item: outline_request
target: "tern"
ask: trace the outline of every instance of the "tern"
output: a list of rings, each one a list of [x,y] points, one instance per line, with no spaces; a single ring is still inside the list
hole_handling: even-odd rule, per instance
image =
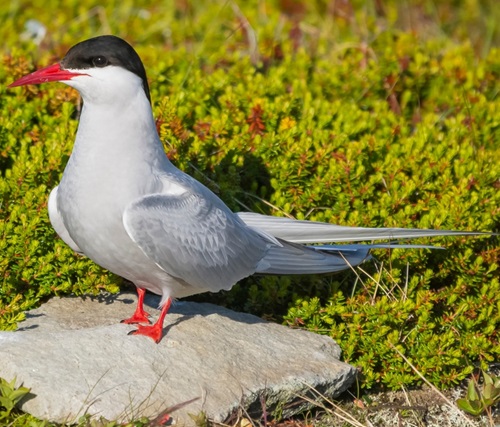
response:
[[[233,213],[220,198],[202,184],[173,165],[167,157],[155,126],[146,71],[138,54],[126,41],[115,36],[107,35],[85,40],[73,46],[59,63],[40,69],[15,81],[9,87],[50,82],[62,82],[76,89],[84,100],[73,150],[65,168],[60,184],[50,192],[48,207],[51,224],[61,239],[75,251],[86,256],[104,268],[133,282],[138,290],[138,305],[132,316],[122,322],[139,325],[131,334],[148,336],[158,343],[162,337],[164,320],[173,299],[200,293],[228,290],[238,281],[253,274],[271,274],[280,275],[330,273],[354,267],[369,258],[370,249],[377,247],[423,247],[419,245],[352,244],[346,245],[336,243],[386,239],[396,239],[449,235],[474,235],[483,233],[439,230],[349,227],[317,222],[296,220],[251,213]],[[146,290],[161,295],[160,315],[152,326],[143,305]]]

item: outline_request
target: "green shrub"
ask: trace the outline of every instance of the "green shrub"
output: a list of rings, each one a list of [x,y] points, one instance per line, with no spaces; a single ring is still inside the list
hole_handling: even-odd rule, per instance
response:
[[[15,385],[16,380],[15,379],[9,382],[0,377],[0,421],[5,422],[11,415],[19,401],[29,393],[30,389],[21,386],[21,387],[16,388]]]
[[[147,66],[159,132],[171,161],[213,189],[235,210],[249,208],[255,211],[356,226],[432,228],[499,231],[500,205],[500,57],[496,35],[478,30],[470,43],[456,27],[435,24],[439,32],[407,31],[401,22],[402,8],[398,2],[388,2],[385,17],[373,8],[355,5],[351,18],[323,11],[321,1],[294,17],[271,2],[265,12],[251,1],[240,5],[240,11],[218,2],[198,2],[192,7],[181,2],[171,7],[142,3],[110,2],[98,13],[86,13],[79,2],[66,2],[62,8],[40,0],[0,9],[0,16],[11,17],[0,30],[4,46],[0,76],[0,278],[0,328],[11,329],[23,318],[23,312],[51,295],[116,290],[121,280],[71,252],[55,235],[48,221],[46,206],[49,190],[57,184],[69,155],[77,123],[78,99],[74,91],[58,84],[12,90],[4,88],[13,79],[64,54],[74,42],[104,31],[127,37],[135,45]],[[434,243],[448,247],[448,251],[376,251],[377,263],[366,263],[361,271],[320,278],[248,278],[228,293],[197,296],[198,300],[211,300],[333,336],[343,348],[344,358],[362,369],[365,387],[413,385],[420,381],[391,348],[395,345],[432,383],[443,387],[463,380],[477,363],[483,368],[498,357],[500,298],[498,262],[500,252],[497,238],[436,239]],[[34,16],[47,24],[54,50],[16,39],[23,21]],[[440,2],[435,11],[469,27],[482,19],[495,22],[497,7],[477,16],[455,11],[450,2]],[[252,52],[252,31],[256,34],[258,50]],[[252,27],[241,25],[244,17]]]
[[[473,377],[468,383],[467,393],[465,397],[457,400],[457,406],[464,411],[476,416],[484,412],[487,412],[491,420],[491,413],[493,408],[500,400],[500,378],[483,372],[483,383],[480,389],[477,379]]]

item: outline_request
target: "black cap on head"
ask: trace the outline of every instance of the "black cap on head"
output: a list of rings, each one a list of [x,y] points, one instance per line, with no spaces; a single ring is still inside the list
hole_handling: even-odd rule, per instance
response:
[[[110,35],[106,35],[89,39],[74,45],[67,53],[61,61],[62,67],[66,69],[77,69],[102,68],[109,65],[119,66],[135,74],[142,79],[144,91],[149,101],[151,101],[145,69],[140,58],[132,46],[122,39],[118,37]]]

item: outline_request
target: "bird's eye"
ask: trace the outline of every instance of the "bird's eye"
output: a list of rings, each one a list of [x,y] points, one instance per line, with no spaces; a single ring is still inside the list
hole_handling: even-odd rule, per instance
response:
[[[92,64],[96,67],[100,67],[100,68],[104,67],[108,65],[108,61],[106,57],[102,56],[97,56],[92,58]]]

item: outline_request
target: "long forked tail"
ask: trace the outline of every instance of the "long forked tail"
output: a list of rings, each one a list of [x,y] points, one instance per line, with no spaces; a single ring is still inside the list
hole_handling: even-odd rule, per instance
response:
[[[258,266],[257,272],[265,274],[308,274],[334,272],[350,268],[361,263],[370,257],[369,253],[372,248],[390,248],[397,249],[419,248],[442,249],[434,246],[391,243],[383,244],[363,244],[304,246],[303,244],[312,243],[353,242],[371,240],[390,240],[397,241],[401,239],[438,236],[485,235],[492,235],[492,233],[443,230],[391,228],[369,228],[340,226],[326,223],[296,220],[250,213],[239,213],[238,215],[248,226],[275,237],[283,245],[271,248]]]

